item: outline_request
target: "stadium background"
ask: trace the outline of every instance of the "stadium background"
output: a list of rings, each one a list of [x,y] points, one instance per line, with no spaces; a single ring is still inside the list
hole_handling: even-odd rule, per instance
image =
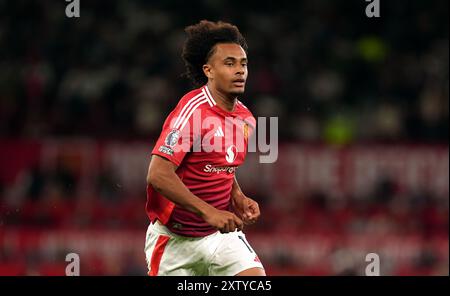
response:
[[[184,27],[204,19],[229,21],[239,26],[249,45],[249,81],[243,101],[258,116],[278,116],[280,147],[276,164],[259,164],[255,153],[249,155],[245,165],[237,172],[244,192],[261,203],[262,217],[258,224],[247,229],[248,239],[259,254],[269,275],[364,275],[365,255],[371,251],[380,255],[382,275],[449,275],[448,242],[449,182],[448,117],[449,76],[448,69],[448,1],[381,1],[381,17],[368,19],[365,14],[366,1],[197,1],[81,1],[81,17],[69,19],[65,15],[66,1],[0,1],[0,275],[64,275],[66,254],[73,252],[80,254],[82,275],[146,275],[146,267],[143,250],[147,219],[144,209],[146,175],[150,152],[165,117],[180,97],[192,86],[180,75],[184,69],[180,56]]]

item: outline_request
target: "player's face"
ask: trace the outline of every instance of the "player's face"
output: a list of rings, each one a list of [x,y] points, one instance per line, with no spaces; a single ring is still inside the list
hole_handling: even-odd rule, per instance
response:
[[[208,62],[207,68],[205,70],[209,80],[213,82],[215,86],[219,91],[233,95],[238,95],[244,93],[246,80],[248,75],[247,62],[247,57],[245,51],[240,45],[232,43],[220,43],[215,46],[215,50]]]

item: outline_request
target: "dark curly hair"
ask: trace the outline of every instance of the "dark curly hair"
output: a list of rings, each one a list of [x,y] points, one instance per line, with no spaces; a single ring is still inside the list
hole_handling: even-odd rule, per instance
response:
[[[205,84],[208,78],[204,75],[203,66],[214,52],[214,48],[217,43],[235,43],[239,45],[247,52],[248,47],[246,41],[236,26],[222,21],[214,22],[203,20],[197,24],[186,27],[185,32],[187,33],[188,37],[183,46],[182,57],[185,63],[186,69],[185,76],[191,79],[195,86],[199,86]]]

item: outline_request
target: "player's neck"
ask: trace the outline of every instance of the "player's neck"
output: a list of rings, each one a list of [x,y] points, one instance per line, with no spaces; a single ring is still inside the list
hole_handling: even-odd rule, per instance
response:
[[[212,96],[216,102],[218,106],[219,107],[224,110],[228,112],[233,112],[235,108],[235,106],[237,102],[237,96],[235,95],[228,95],[219,91],[214,87],[210,84],[208,82],[208,87],[210,91]]]

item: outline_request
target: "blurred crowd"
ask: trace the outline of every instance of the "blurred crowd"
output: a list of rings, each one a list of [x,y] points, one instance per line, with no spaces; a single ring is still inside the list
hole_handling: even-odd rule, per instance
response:
[[[448,1],[383,1],[379,19],[365,17],[366,1],[200,1],[194,5],[188,1],[81,1],[81,18],[65,17],[66,1],[0,0],[0,139],[33,139],[74,137],[122,140],[139,139],[151,144],[159,134],[163,121],[182,95],[192,87],[185,77],[181,49],[185,36],[183,28],[202,19],[230,21],[238,26],[249,44],[249,78],[246,93],[242,100],[256,116],[278,116],[281,143],[314,143],[348,145],[370,142],[385,143],[448,144],[449,77],[448,68]],[[330,192],[295,193],[281,202],[268,194],[247,192],[262,204],[263,214],[260,222],[248,229],[248,237],[270,274],[363,274],[365,261],[354,262],[354,253],[370,251],[370,247],[358,245],[359,240],[384,242],[384,274],[448,274],[448,200],[423,191],[398,193],[391,180],[379,180],[365,196],[348,196],[337,202]],[[82,274],[146,274],[143,246],[147,219],[144,212],[145,185],[131,193],[121,186],[120,178],[107,168],[97,174],[89,191],[72,170],[63,164],[49,171],[38,164],[21,173],[11,184],[0,184],[0,274],[64,274],[63,260],[73,242],[63,240],[47,244],[43,237],[29,244],[27,238],[48,233],[84,232],[86,240],[101,240],[103,232],[116,231],[121,235],[112,239],[106,236],[106,251],[88,255],[90,264],[82,266]],[[392,237],[401,246],[411,246],[404,253],[392,251]],[[273,244],[273,237],[287,238],[278,244]],[[110,248],[123,248],[118,256]],[[130,245],[119,238],[129,236]]]
[[[449,214],[448,199],[441,199],[428,192],[401,192],[391,180],[386,179],[374,184],[367,196],[344,196],[337,200],[325,192],[296,193],[281,200],[247,190],[246,194],[258,201],[262,210],[262,216],[258,223],[246,229],[247,236],[271,275],[364,275],[365,255],[376,251],[381,257],[382,275],[448,275],[448,246]],[[71,252],[78,252],[85,263],[82,269],[83,275],[145,275],[146,268],[143,250],[143,242],[148,221],[144,209],[144,192],[136,196],[120,189],[112,173],[100,173],[91,194],[74,194],[81,191],[76,176],[60,167],[55,172],[45,172],[35,169],[20,179],[3,197],[0,208],[1,225],[5,232],[0,231],[0,274],[25,274],[64,275],[65,255]]]
[[[104,137],[151,138],[158,134],[162,122],[181,96],[192,87],[182,75],[184,68],[181,56],[181,49],[185,36],[184,27],[204,19],[229,21],[239,26],[249,45],[249,77],[247,91],[242,100],[250,107],[255,116],[278,116],[283,127],[280,131],[282,139],[342,143],[377,140],[388,141],[448,141],[448,50],[447,1],[386,1],[381,8],[381,18],[366,18],[364,1],[222,1],[200,1],[194,5],[185,1],[84,1],[81,5],[81,18],[66,18],[64,1],[1,1],[0,6],[0,51],[2,58],[0,65],[0,136],[6,137],[87,136]]]

